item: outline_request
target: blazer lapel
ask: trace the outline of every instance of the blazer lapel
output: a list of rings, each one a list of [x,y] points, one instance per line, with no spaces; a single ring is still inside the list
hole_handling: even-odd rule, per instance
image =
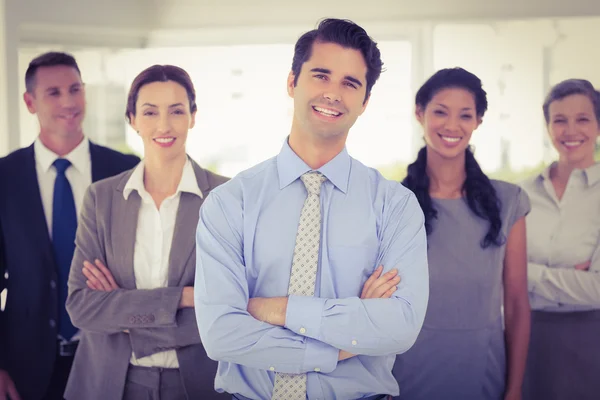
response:
[[[115,256],[115,264],[111,269],[114,275],[118,276],[122,288],[127,289],[135,289],[136,285],[133,265],[136,234],[141,198],[136,191],[131,192],[126,201],[123,195],[123,190],[133,171],[132,169],[130,172],[124,175],[113,193],[113,199],[112,203],[113,207],[111,214],[111,233],[113,253]]]
[[[180,200],[169,258],[168,286],[178,286],[185,271],[190,256],[195,253],[195,232],[198,220],[200,206],[202,202],[201,198],[191,193],[182,192]]]
[[[180,200],[169,258],[169,267],[168,286],[178,286],[183,276],[190,257],[195,254],[195,234],[199,217],[199,211],[204,199],[190,193],[182,192]],[[198,185],[204,197],[208,196],[209,188],[209,183],[205,172],[198,164],[191,160]]]

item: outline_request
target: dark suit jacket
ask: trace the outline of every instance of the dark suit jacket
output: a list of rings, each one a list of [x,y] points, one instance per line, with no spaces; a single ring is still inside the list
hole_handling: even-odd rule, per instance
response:
[[[56,288],[57,272],[37,179],[33,145],[13,152],[0,160],[0,290],[9,289],[5,311],[0,313],[0,369],[8,370],[23,400],[40,400],[46,391],[51,377],[57,351],[57,324],[51,325],[50,320],[57,321],[59,308]],[[92,181],[97,181],[117,174],[134,167],[139,161],[138,157],[117,152],[90,142]]]
[[[214,392],[214,381],[218,363],[208,358],[200,340],[194,308],[178,309],[183,287],[194,285],[196,259],[195,234],[203,198],[190,193],[181,193],[169,258],[168,287],[137,291],[133,267],[136,234],[141,197],[134,190],[125,201],[123,191],[133,171],[127,171],[117,176],[92,185],[86,194],[80,217],[76,240],[76,248],[69,278],[69,293],[67,308],[74,325],[82,330],[82,336],[64,397],[70,400],[90,400],[121,399],[132,352],[139,358],[170,349],[176,349],[183,386],[189,400],[232,397]],[[119,288],[110,292],[96,291],[88,288],[82,271],[83,261],[101,259],[110,270]],[[209,172],[192,162],[197,181],[204,198],[216,187],[228,179]]]

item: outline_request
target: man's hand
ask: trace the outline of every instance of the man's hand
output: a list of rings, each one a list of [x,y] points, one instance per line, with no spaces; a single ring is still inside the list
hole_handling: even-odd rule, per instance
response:
[[[585,271],[589,271],[590,265],[591,265],[591,261],[587,261],[579,264],[574,267],[577,270]]]
[[[397,287],[396,285],[400,282],[401,278],[397,274],[399,273],[395,268],[382,275],[383,266],[379,266],[367,280],[364,285],[360,298],[362,299],[383,298],[390,298],[392,294],[396,291]]]
[[[356,355],[349,352],[342,350],[340,350],[339,353],[338,357],[338,361],[342,361],[353,357]]]
[[[284,297],[264,298],[258,297],[249,299],[247,311],[256,319],[276,326],[284,326],[287,308],[288,298]]]
[[[100,260],[95,260],[94,264],[88,261],[84,261],[83,272],[84,275],[87,279],[86,283],[89,288],[95,290],[109,292],[119,288],[110,271]]]
[[[22,400],[17,391],[14,383],[6,371],[0,369],[0,400],[4,400],[9,398],[12,400]]]
[[[382,275],[383,266],[379,266],[367,280],[364,285],[361,295],[361,299],[382,298],[390,298],[397,288],[397,284],[400,282],[401,278],[397,275],[398,271],[393,269]],[[355,356],[355,355],[344,350],[340,350],[338,358],[338,361],[342,361]]]

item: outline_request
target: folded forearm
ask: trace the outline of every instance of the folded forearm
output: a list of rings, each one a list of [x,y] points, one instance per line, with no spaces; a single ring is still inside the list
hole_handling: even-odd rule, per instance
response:
[[[369,299],[363,300],[358,298],[336,299],[327,299],[297,296],[291,296],[288,303],[286,322],[286,327],[292,331],[354,354],[377,356],[404,353],[414,344],[423,323],[423,316],[412,305],[401,298],[379,299]]]
[[[227,306],[197,307],[197,313],[202,341],[209,357],[215,360],[243,365],[248,367],[287,373],[301,373],[313,371],[317,368],[326,373],[333,371],[336,367],[339,354],[339,350],[323,343],[294,333],[287,329],[273,326],[255,319],[244,311],[232,310]],[[228,312],[223,312],[224,307]]]
[[[109,333],[121,332],[126,329],[161,327],[175,327],[177,310],[180,302],[182,291],[182,287],[167,287],[147,290],[135,289],[131,290],[119,289],[109,292],[98,291],[86,288],[79,288],[71,291],[67,300],[66,306],[74,326],[85,330]]]
[[[194,308],[185,308],[178,311],[176,317],[176,327],[170,327],[134,328],[129,330],[129,334],[132,347],[134,353],[137,358],[145,357],[162,351],[176,349],[201,343],[196,320]]]
[[[529,291],[550,301],[558,303],[573,305],[585,305],[589,306],[600,307],[600,273],[593,271],[583,271],[567,268],[550,268],[542,264],[528,263],[528,281]]]

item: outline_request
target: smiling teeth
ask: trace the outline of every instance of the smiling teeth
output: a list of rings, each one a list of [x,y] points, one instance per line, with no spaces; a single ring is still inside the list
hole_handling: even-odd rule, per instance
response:
[[[455,143],[461,140],[461,138],[450,137],[442,136],[441,136],[443,140],[444,140],[451,143]]]
[[[154,140],[160,143],[169,143],[173,141],[175,139],[173,138],[157,138]]]
[[[315,110],[322,114],[329,116],[339,116],[341,113],[318,107],[314,107]]]
[[[582,144],[582,141],[569,141],[567,142],[563,142],[564,145],[568,147],[574,147],[578,146]]]

